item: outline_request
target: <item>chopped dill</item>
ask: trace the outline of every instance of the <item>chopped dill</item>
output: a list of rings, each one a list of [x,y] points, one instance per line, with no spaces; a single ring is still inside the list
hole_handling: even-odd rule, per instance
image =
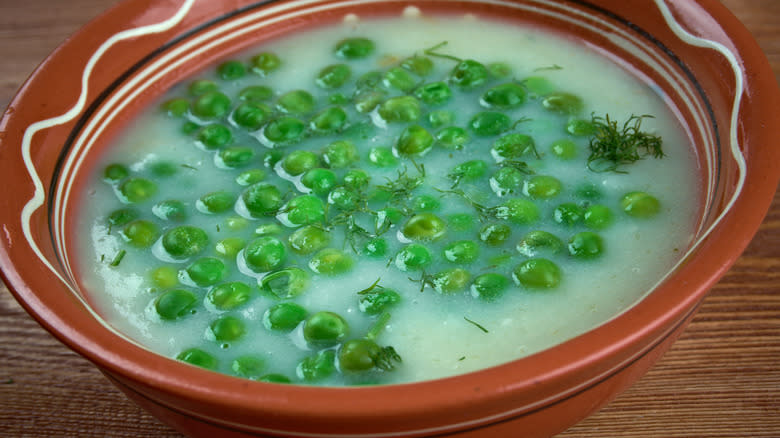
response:
[[[591,123],[595,130],[595,134],[591,138],[589,146],[591,151],[587,165],[590,170],[596,172],[606,172],[627,173],[619,167],[633,163],[649,155],[655,158],[661,158],[665,155],[662,150],[662,140],[659,136],[641,131],[641,123],[644,118],[652,118],[653,116],[647,115],[637,116],[633,115],[620,126],[617,121],[610,119],[609,114],[604,117],[592,115]]]
[[[443,194],[448,194],[457,196],[461,198],[473,208],[475,209],[479,216],[480,221],[484,222],[495,218],[498,211],[498,207],[488,207],[478,202],[473,199],[461,189],[456,189],[444,190],[433,188],[437,191]]]
[[[536,173],[526,162],[518,160],[513,160],[505,160],[497,164],[501,167],[509,167],[519,171],[520,172],[527,175],[532,175]],[[534,153],[538,156],[538,152],[536,150],[535,145],[533,148]]]
[[[447,45],[449,43],[446,41],[444,41],[434,46],[424,50],[423,53],[429,56],[441,58],[459,62],[463,60],[451,55],[439,53],[435,51]]]
[[[472,324],[478,328],[485,333],[489,333],[489,331],[484,327],[478,323],[464,316],[464,319],[468,322]]]
[[[119,265],[126,254],[126,250],[120,250],[111,262],[109,266],[115,267],[119,266]]]
[[[195,167],[187,164],[181,164],[181,167],[186,168],[192,170],[199,170]]]
[[[365,337],[366,339],[374,341],[378,336],[384,329],[391,317],[388,312],[383,312],[377,319],[374,323],[369,329]]]
[[[380,276],[377,280],[368,287],[356,293],[362,295],[372,293],[373,290],[378,287],[380,288],[382,287],[378,285],[381,279],[381,277]]]
[[[387,347],[382,347],[378,354],[376,354],[373,358],[374,363],[376,367],[384,371],[392,371],[395,367],[395,363],[401,363],[402,359],[392,346],[385,346]]]
[[[556,64],[553,64],[553,65],[541,67],[537,68],[533,70],[534,72],[547,71],[561,70],[564,68],[563,67]]]

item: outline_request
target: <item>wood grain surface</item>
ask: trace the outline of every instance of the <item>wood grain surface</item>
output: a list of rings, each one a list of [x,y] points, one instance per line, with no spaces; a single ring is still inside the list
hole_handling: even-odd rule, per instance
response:
[[[648,374],[605,408],[559,436],[564,437],[780,437],[780,194],[776,194],[770,211],[759,232],[742,257],[706,298],[697,316],[677,343]],[[0,436],[73,437],[174,437],[179,435],[134,405],[115,389],[91,364],[63,346],[32,320],[3,287],[0,293]],[[112,0],[0,0],[0,108],[5,108],[20,85],[46,55],[76,29],[118,1]],[[776,78],[780,78],[780,0],[722,0],[753,33],[772,64]]]

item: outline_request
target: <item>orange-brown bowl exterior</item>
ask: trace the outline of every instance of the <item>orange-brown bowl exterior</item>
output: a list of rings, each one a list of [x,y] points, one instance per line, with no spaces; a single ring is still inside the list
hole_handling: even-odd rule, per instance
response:
[[[103,52],[82,89],[82,74],[105,42],[125,31],[163,22],[181,13],[186,1],[127,0],[86,26],[46,59],[20,91],[1,121],[0,177],[7,188],[0,211],[4,231],[0,251],[4,279],[27,311],[57,338],[96,364],[122,391],[159,418],[186,433],[197,436],[547,436],[562,431],[599,408],[641,376],[681,333],[709,288],[728,270],[755,233],[770,203],[780,177],[780,149],[776,142],[780,124],[780,91],[763,54],[745,28],[717,1],[667,1],[670,11],[686,31],[715,42],[735,57],[730,60],[721,52],[684,43],[672,31],[652,1],[597,0],[551,2],[574,11],[586,11],[646,42],[668,58],[676,71],[698,85],[693,97],[706,103],[704,118],[710,122],[703,132],[690,131],[701,156],[707,147],[716,148],[717,164],[696,171],[713,180],[707,208],[702,207],[702,229],[713,228],[677,269],[640,303],[601,326],[556,347],[510,363],[461,376],[411,384],[355,388],[327,388],[259,383],[205,371],[152,353],[111,332],[88,308],[88,299],[60,263],[63,252],[51,222],[71,206],[53,203],[68,146],[76,140],[122,84],[137,77],[146,64],[220,23],[281,6],[305,9],[304,3],[198,0],[167,30],[118,41]],[[141,93],[100,133],[90,134],[97,152],[144,106],[179,80],[227,54],[263,40],[340,19],[346,11],[365,16],[399,13],[407,3],[417,5],[425,12],[472,13],[522,22],[529,21],[587,40],[664,87],[663,80],[622,54],[610,41],[608,33],[591,32],[493,2],[420,0],[416,2],[394,1],[340,7],[267,26],[262,34],[226,42],[160,78],[158,85]],[[34,165],[44,202],[33,209],[30,202],[37,188],[24,160]],[[731,142],[735,140],[746,167],[742,170],[728,155]],[[675,98],[670,99],[684,121],[695,121]],[[44,128],[36,122],[64,115],[56,124]],[[517,0],[507,5],[548,4],[537,0]],[[720,140],[720,146],[707,146],[706,134]],[[740,78],[745,91],[737,93]],[[39,245],[37,255],[29,242]]]

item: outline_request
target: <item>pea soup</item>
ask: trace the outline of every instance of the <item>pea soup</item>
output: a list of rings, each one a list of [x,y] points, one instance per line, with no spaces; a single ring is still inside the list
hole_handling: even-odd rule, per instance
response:
[[[433,17],[413,13],[370,22],[348,16],[342,24],[276,40],[226,59],[175,87],[129,127],[98,168],[82,217],[84,282],[111,323],[133,340],[163,355],[220,372],[268,382],[332,385],[388,384],[433,379],[489,367],[546,349],[604,322],[641,299],[673,265],[690,240],[694,226],[699,185],[693,153],[682,128],[655,89],[584,46],[538,29],[467,17]]]

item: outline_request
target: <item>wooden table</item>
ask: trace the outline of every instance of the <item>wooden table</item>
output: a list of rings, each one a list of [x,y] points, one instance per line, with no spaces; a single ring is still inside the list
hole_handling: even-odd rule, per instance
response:
[[[692,324],[660,362],[634,386],[596,414],[567,431],[560,437],[780,437],[780,191],[763,225],[743,256],[707,297]],[[171,437],[179,435],[134,405],[115,389],[90,363],[68,350],[32,320],[4,288],[0,293],[0,436],[110,436],[119,437],[142,436]],[[118,0],[0,0],[0,108],[5,108],[19,86],[39,62],[69,34]],[[769,58],[776,76],[780,78],[780,0],[722,0],[753,32]]]

